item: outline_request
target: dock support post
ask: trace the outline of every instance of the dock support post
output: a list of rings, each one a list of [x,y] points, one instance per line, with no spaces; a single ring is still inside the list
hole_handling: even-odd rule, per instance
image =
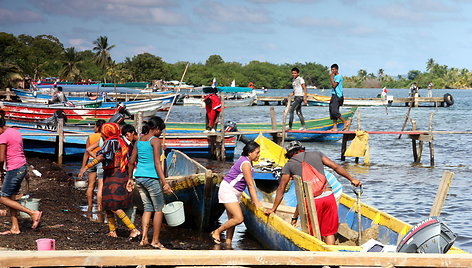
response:
[[[10,88],[7,87],[6,90],[6,99],[4,100],[8,101],[11,101],[11,92]]]
[[[225,134],[224,119],[224,113],[225,111],[224,106],[225,108],[224,103],[225,99],[224,98],[224,94],[222,91],[220,96],[221,102],[221,107],[222,107],[220,115],[221,121],[220,119],[221,137],[221,142],[220,157],[217,159],[223,161],[226,159],[225,150],[225,145],[224,138]],[[216,126],[215,127],[216,129]]]
[[[63,130],[64,120],[63,118],[58,118],[58,124],[57,131],[58,137],[57,135],[58,147],[58,164],[61,165],[62,165],[63,161],[64,141],[64,134]]]
[[[272,130],[277,131],[277,127],[276,118],[275,109],[274,107],[270,107],[270,119],[271,117]],[[278,132],[277,134],[276,132],[272,134],[273,138],[273,141],[278,144],[279,143],[279,139]]]
[[[433,166],[434,166],[434,149],[433,142],[434,138],[432,132],[432,128],[434,112],[432,112],[430,113],[429,122],[429,133],[430,139],[429,143],[430,153],[430,165]]]
[[[412,147],[414,162],[417,163],[419,162],[418,153],[416,143],[416,139],[412,137],[411,136]],[[416,120],[412,119],[411,118],[412,127],[412,131],[416,131]]]
[[[361,110],[358,110],[357,117],[357,126],[356,131],[360,131],[361,129]],[[359,162],[359,157],[355,157],[355,163],[358,164]]]

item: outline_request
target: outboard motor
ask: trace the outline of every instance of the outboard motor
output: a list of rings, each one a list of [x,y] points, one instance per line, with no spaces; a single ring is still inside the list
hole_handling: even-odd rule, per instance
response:
[[[227,121],[224,125],[225,128],[225,132],[238,132],[237,125],[237,123],[233,121]],[[246,137],[243,135],[239,135],[239,141],[244,142],[242,143],[247,144],[250,140]]]
[[[120,103],[117,108],[118,113],[122,114],[127,117],[131,118],[133,117],[131,113],[126,109],[126,105],[122,103]]]
[[[55,111],[52,116],[48,118],[41,121],[45,126],[44,128],[47,129],[57,129],[58,123],[58,119],[61,118],[65,121],[63,122],[66,123],[67,122],[67,118],[66,114],[63,109],[59,109]],[[41,128],[39,125],[38,128]]]
[[[450,230],[438,217],[429,217],[412,227],[412,228],[402,239],[398,245],[396,251],[406,253],[446,253],[452,246],[457,236],[457,235]]]

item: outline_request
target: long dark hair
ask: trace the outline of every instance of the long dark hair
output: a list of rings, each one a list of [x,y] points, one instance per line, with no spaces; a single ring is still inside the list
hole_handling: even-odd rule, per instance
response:
[[[162,131],[163,130],[167,127],[166,126],[162,118],[157,116],[153,116],[147,121],[143,122],[142,133],[144,134],[148,134],[150,130],[158,128],[158,129]]]
[[[245,145],[241,154],[243,156],[248,156],[250,152],[251,153],[253,152],[258,148],[260,148],[260,145],[254,141],[250,141]]]

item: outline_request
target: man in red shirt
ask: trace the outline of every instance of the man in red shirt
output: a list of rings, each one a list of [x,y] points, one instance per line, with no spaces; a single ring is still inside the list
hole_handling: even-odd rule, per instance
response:
[[[218,118],[219,114],[221,111],[221,103],[220,99],[216,93],[210,93],[204,97],[205,106],[206,110],[206,128],[205,133],[212,132],[216,132],[216,126],[218,122]]]

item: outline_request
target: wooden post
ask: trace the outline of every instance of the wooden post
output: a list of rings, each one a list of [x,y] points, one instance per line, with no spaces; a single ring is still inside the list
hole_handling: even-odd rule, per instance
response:
[[[429,143],[430,153],[430,165],[433,166],[434,166],[434,151],[433,140],[434,138],[432,134],[432,128],[434,112],[432,112],[430,113],[429,122],[429,131],[430,139]]]
[[[405,117],[405,120],[402,127],[401,131],[403,131],[405,129],[407,121],[408,121],[411,110],[411,109],[413,106],[413,102],[410,102],[410,104],[409,108]],[[399,139],[401,138],[402,134],[400,134],[398,138]]]
[[[430,216],[439,216],[443,207],[448,192],[453,178],[454,177],[454,173],[453,172],[445,171],[443,174],[434,202],[430,213]]]
[[[270,107],[270,113],[272,128],[272,130],[276,131],[277,129],[277,125],[276,118],[275,109],[274,107]],[[278,143],[279,139],[278,138],[278,133],[273,133],[273,141],[276,143]]]
[[[312,188],[312,182],[305,181],[303,183],[305,196],[307,201],[308,206],[307,211],[308,209],[309,220],[311,224],[312,228],[313,234],[317,239],[322,240],[321,236],[318,219],[317,214],[316,206],[314,202],[314,196]]]
[[[414,107],[418,107],[419,106],[418,97],[418,90],[415,90],[415,92],[413,98]]]
[[[411,139],[412,143],[412,148],[414,161],[415,163],[419,162],[418,159],[418,155],[416,143],[416,139],[413,138]],[[412,127],[412,131],[416,131],[416,120],[412,119],[411,118]]]
[[[284,148],[285,137],[286,127],[286,121],[287,113],[289,112],[291,104],[291,97],[288,97],[287,101],[287,105],[285,109],[283,114],[282,129],[282,136],[281,147]]]
[[[348,139],[347,138],[347,134],[343,134],[342,142],[341,153],[341,161],[345,161],[346,158],[345,155],[344,155],[347,149],[347,143]]]
[[[64,134],[63,130],[64,120],[63,118],[58,118],[58,125],[57,129],[58,137],[57,136],[58,142],[58,163],[60,166],[63,162],[64,141]]]
[[[125,96],[125,101],[128,102],[129,100],[128,93],[126,93]]]
[[[359,131],[361,130],[361,110],[358,110],[357,117],[357,126],[356,130]],[[359,157],[355,157],[355,162],[356,164],[359,163]]]
[[[225,138],[224,115],[225,110],[224,107],[224,101],[225,101],[223,92],[222,91],[220,96],[221,102],[221,111],[220,115],[221,121],[220,119],[221,137],[221,141],[220,160],[224,161],[226,157],[225,152],[225,147],[224,136]],[[216,126],[215,127],[216,129]]]
[[[141,111],[137,113],[137,125],[136,125],[138,136],[141,135],[142,128],[143,122],[143,112]]]
[[[301,225],[302,231],[309,234],[308,224],[306,212],[305,207],[305,202],[302,177],[298,176],[293,176],[295,191],[296,191],[297,205],[299,212],[300,223]]]
[[[6,101],[11,101],[11,92],[10,88],[7,87],[6,90]]]

